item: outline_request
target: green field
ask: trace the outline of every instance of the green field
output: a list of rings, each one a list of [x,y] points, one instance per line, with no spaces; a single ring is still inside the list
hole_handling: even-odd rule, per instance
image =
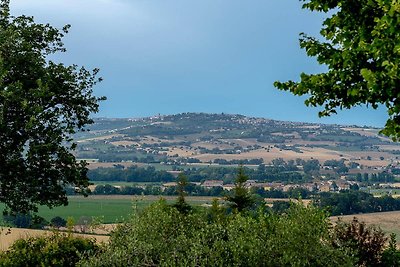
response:
[[[77,223],[82,216],[99,218],[104,223],[115,223],[122,222],[130,217],[134,209],[140,210],[154,202],[160,199],[160,196],[125,196],[113,195],[111,196],[91,196],[86,198],[79,196],[75,196],[69,197],[69,206],[56,207],[52,209],[45,207],[40,207],[39,210],[38,215],[49,221],[55,216],[59,216],[65,219],[72,216]],[[212,201],[212,197],[187,197],[187,202],[194,206],[198,206],[204,204],[210,204]],[[177,197],[174,196],[163,197],[170,203],[173,203]],[[0,205],[0,210],[4,209],[4,205]]]
[[[105,185],[107,184],[115,186],[145,186],[149,185],[153,186],[158,185],[162,185],[162,182],[153,182],[155,183],[149,182],[132,182],[114,181],[89,181],[95,185]]]
[[[69,197],[69,206],[56,207],[52,209],[45,207],[41,207],[38,214],[48,220],[56,216],[59,216],[63,218],[73,217],[77,221],[83,216],[101,218],[104,223],[112,223],[121,222],[129,217],[133,210],[133,205],[134,201],[133,198],[108,198],[110,199],[102,198],[96,198],[90,197],[86,198],[80,197]],[[151,204],[147,202],[142,202],[137,205],[141,207]]]
[[[211,164],[203,163],[190,163],[192,164],[174,166],[180,168],[181,169],[185,170],[189,168],[222,168],[220,167],[229,168],[237,168],[240,166],[236,164],[228,165]],[[154,163],[144,164],[139,163],[138,165],[142,167],[148,166],[152,166],[153,167],[157,170],[161,170],[170,171],[173,169],[174,165],[167,165],[158,163]],[[259,166],[257,165],[243,165],[243,166],[248,168],[255,169]]]
[[[375,196],[390,195],[394,196],[399,195],[400,195],[400,189],[393,189],[384,188],[380,189],[369,189],[371,190],[367,191]]]

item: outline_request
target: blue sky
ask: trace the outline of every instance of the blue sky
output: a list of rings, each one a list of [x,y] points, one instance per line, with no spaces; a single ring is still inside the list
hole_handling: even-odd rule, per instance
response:
[[[324,15],[301,9],[301,3],[296,0],[196,0],[51,0],[11,0],[12,15],[33,15],[38,22],[48,23],[60,28],[65,24],[71,24],[72,28],[64,40],[68,52],[55,58],[66,63],[83,65],[89,68],[99,67],[104,81],[95,88],[95,94],[108,96],[108,100],[101,104],[101,111],[95,116],[116,117],[139,117],[157,114],[171,114],[183,112],[193,112],[232,113],[283,120],[382,126],[386,120],[385,109],[376,110],[361,108],[341,112],[330,118],[319,119],[316,112],[320,109],[305,107],[303,98],[276,90],[272,85],[275,80],[297,80],[301,72],[312,73],[323,71],[323,67],[317,65],[313,58],[308,58],[298,44],[298,34],[302,31],[314,36],[318,34]]]

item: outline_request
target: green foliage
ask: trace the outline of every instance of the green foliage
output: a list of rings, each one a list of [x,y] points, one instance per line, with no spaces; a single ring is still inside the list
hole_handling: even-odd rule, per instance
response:
[[[114,181],[137,182],[169,182],[174,180],[174,177],[169,173],[165,171],[157,170],[153,166],[143,167],[139,167],[134,165],[129,167],[125,169],[119,168],[99,168],[88,171],[88,176],[91,181]]]
[[[279,214],[286,212],[289,207],[290,209],[291,203],[292,202],[286,201],[274,201],[272,206],[272,210],[276,213],[280,213]]]
[[[354,218],[349,224],[342,221],[338,222],[334,229],[333,245],[338,248],[346,248],[350,249],[352,254],[358,259],[358,266],[377,266],[381,263],[381,259],[385,244],[387,239],[381,230],[371,226],[366,226],[366,224]]]
[[[279,89],[289,91],[297,95],[310,95],[305,104],[312,106],[324,106],[324,110],[319,113],[320,116],[328,116],[333,113],[339,108],[349,108],[363,104],[369,104],[375,109],[381,104],[387,106],[388,118],[383,133],[396,139],[400,139],[400,98],[399,94],[400,72],[400,30],[399,25],[400,15],[399,2],[378,0],[364,1],[358,0],[354,1],[342,0],[333,1],[323,0],[302,0],[304,8],[314,11],[322,11],[330,15],[324,22],[320,33],[325,41],[301,33],[300,46],[306,50],[308,56],[316,57],[317,61],[328,68],[328,72],[317,74],[301,74],[299,82],[290,81],[286,82],[275,82],[275,86]]]
[[[384,251],[383,251],[381,260],[382,266],[393,267],[400,266],[400,252],[397,248],[396,235],[392,233],[390,236],[389,245]]]
[[[157,170],[152,166],[144,167],[132,166],[124,169],[120,168],[100,168],[89,170],[88,175],[91,181],[96,181],[109,182],[113,181],[134,182],[169,182],[174,181],[173,175],[164,170]],[[311,180],[310,175],[304,175],[289,161],[280,166],[271,166],[259,165],[263,167],[257,169],[245,168],[246,174],[252,179],[260,181],[271,182],[300,183],[308,182]],[[200,182],[209,179],[223,180],[228,183],[234,182],[237,175],[237,169],[232,167],[193,167],[184,169],[185,174],[190,182]],[[310,160],[308,161],[303,161],[299,164],[304,166],[304,170],[308,172],[317,172],[320,168],[318,160]],[[99,192],[105,192],[104,188],[99,188]],[[216,195],[211,193],[203,192],[207,195]]]
[[[77,65],[67,66],[61,63],[55,63],[47,58],[53,53],[66,51],[63,46],[62,39],[69,29],[69,24],[60,30],[49,25],[35,23],[33,18],[25,16],[14,17],[9,14],[9,0],[1,0],[0,11],[0,170],[0,201],[5,203],[11,212],[27,213],[31,211],[37,211],[37,205],[46,205],[50,207],[67,204],[67,198],[65,194],[65,186],[70,185],[76,187],[81,193],[86,194],[89,183],[86,174],[87,170],[85,162],[77,163],[75,157],[71,152],[75,149],[76,144],[72,143],[71,135],[93,121],[89,118],[90,112],[98,112],[98,101],[104,99],[93,96],[92,87],[100,80],[96,78],[98,70],[89,71],[83,68],[78,69]]]
[[[0,254],[0,266],[9,267],[15,267],[48,266],[60,267],[63,266],[74,266],[82,258],[99,251],[99,247],[96,245],[94,240],[58,233],[53,233],[52,235],[18,240],[13,244],[9,250]]]
[[[50,222],[51,226],[56,228],[65,227],[67,226],[67,220],[66,220],[63,218],[59,216],[55,216],[57,217],[53,217]]]
[[[255,200],[253,196],[249,191],[250,190],[246,187],[246,183],[248,179],[248,177],[245,173],[243,168],[242,166],[238,168],[238,173],[235,180],[235,186],[232,190],[232,193],[231,193],[226,196],[226,201],[230,202],[229,206],[236,211],[240,212],[245,210],[248,209],[252,208],[255,203]]]
[[[34,215],[30,214],[17,213],[15,214],[7,214],[3,215],[3,221],[8,225],[14,227],[21,228],[25,228],[42,229],[49,224],[44,218],[39,216],[35,214]]]
[[[332,215],[343,215],[363,213],[374,212],[391,211],[400,210],[400,199],[394,198],[391,196],[386,195],[378,198],[375,197],[371,194],[365,192],[359,191],[342,191],[338,193],[323,192],[315,196],[314,203],[321,208],[328,209]]]
[[[185,201],[186,191],[185,193],[185,188],[188,184],[188,180],[186,176],[182,173],[180,173],[177,178],[177,185],[176,189],[178,194],[178,197],[176,202],[173,206],[180,212],[183,214],[187,214],[191,209],[191,206]]]
[[[221,205],[220,204],[217,198],[214,198],[212,202],[211,206],[208,212],[208,216],[211,222],[212,221],[219,221],[225,219],[226,219],[227,211],[225,207]]]
[[[73,217],[68,217],[66,223],[67,228],[69,232],[73,232],[72,231],[75,225],[75,221]]]
[[[121,226],[112,234],[110,242],[105,251],[81,262],[81,266],[351,266],[352,262],[350,257],[342,249],[335,249],[330,245],[329,224],[325,213],[313,207],[305,207],[301,205],[293,205],[284,216],[273,215],[260,211],[251,216],[240,213],[229,215],[219,220],[209,220],[209,213],[221,215],[220,210],[216,211],[217,204],[212,210],[204,212],[195,212],[184,215],[162,201],[154,204],[142,213],[133,215],[131,221]]]

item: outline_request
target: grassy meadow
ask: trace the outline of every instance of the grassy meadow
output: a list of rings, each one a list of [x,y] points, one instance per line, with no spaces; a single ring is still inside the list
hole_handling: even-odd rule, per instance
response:
[[[69,217],[75,218],[74,219],[77,223],[82,216],[99,218],[104,223],[118,223],[128,219],[134,210],[140,210],[154,202],[160,199],[160,196],[132,196],[110,195],[108,196],[90,196],[86,198],[81,196],[73,196],[69,197],[69,205],[65,206],[57,207],[50,209],[47,207],[40,207],[39,210],[38,215],[49,221],[55,216],[59,216],[65,219]],[[213,197],[202,197],[188,196],[186,199],[191,205],[198,206],[205,204],[211,204]],[[173,203],[177,196],[163,196],[169,203]],[[4,209],[4,205],[0,204],[0,210]]]
[[[397,241],[400,246],[400,211],[392,211],[390,212],[378,212],[374,213],[358,214],[342,216],[332,216],[331,221],[335,222],[340,218],[344,221],[349,222],[355,217],[360,221],[362,221],[369,225],[379,226],[383,231],[389,235],[391,233],[395,233],[397,236]]]

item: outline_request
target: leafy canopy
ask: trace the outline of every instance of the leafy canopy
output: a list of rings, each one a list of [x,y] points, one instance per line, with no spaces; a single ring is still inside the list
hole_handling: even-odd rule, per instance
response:
[[[328,72],[316,74],[309,74],[301,73],[300,82],[289,81],[273,83],[279,89],[289,91],[296,95],[310,95],[305,103],[309,106],[324,106],[324,110],[319,112],[319,116],[328,116],[340,109],[348,109],[354,106],[365,104],[370,105],[375,109],[380,105],[386,106],[388,115],[387,121],[382,133],[391,137],[395,140],[400,140],[400,1],[396,0],[391,1],[385,0],[356,0],[352,1],[344,0],[299,0],[305,2],[302,8],[333,14],[324,21],[320,34],[326,40],[308,36],[304,32],[300,34],[300,46],[306,50],[308,56],[316,57],[317,61],[328,68]]]
[[[168,205],[165,200],[154,203],[140,213],[135,213],[130,220],[120,226],[111,234],[110,241],[101,252],[81,261],[77,266],[230,266],[354,266],[354,261],[345,248],[336,249],[330,242],[330,228],[326,213],[312,206],[292,205],[284,215],[268,214],[259,209],[252,214],[246,213],[233,213],[221,220],[209,220],[208,213],[214,211],[199,209],[187,214],[183,214],[176,209]]]
[[[67,205],[65,186],[72,186],[82,193],[87,194],[88,179],[86,175],[86,163],[82,162],[78,163],[72,153],[76,146],[72,141],[71,137],[77,130],[83,130],[85,126],[93,121],[89,118],[90,112],[98,112],[98,101],[105,99],[93,96],[92,88],[99,80],[96,76],[98,70],[89,71],[84,68],[79,68],[75,65],[69,66],[48,60],[48,56],[57,52],[65,52],[61,38],[68,32],[69,24],[60,30],[53,27],[48,24],[35,24],[33,17],[23,16],[15,17],[10,15],[9,8],[9,0],[0,0],[0,168],[0,201],[5,203],[9,211],[13,212],[26,213],[37,210],[37,204],[50,206]]]

